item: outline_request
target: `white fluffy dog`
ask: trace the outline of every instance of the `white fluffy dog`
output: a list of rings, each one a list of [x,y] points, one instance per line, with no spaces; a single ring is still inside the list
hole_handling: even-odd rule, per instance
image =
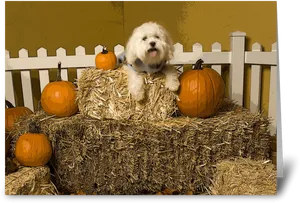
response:
[[[126,61],[128,72],[128,87],[129,91],[135,100],[140,101],[145,98],[144,79],[141,72],[154,73],[159,71],[163,72],[166,76],[166,82],[165,87],[173,91],[177,91],[180,85],[178,78],[178,73],[174,66],[166,64],[173,56],[174,49],[172,40],[169,34],[164,27],[154,22],[147,22],[136,28],[134,30],[131,36],[128,41],[125,49],[126,57]]]

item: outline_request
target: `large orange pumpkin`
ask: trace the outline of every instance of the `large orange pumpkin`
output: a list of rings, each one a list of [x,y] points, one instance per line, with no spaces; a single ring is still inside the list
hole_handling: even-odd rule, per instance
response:
[[[17,139],[15,147],[15,156],[17,160],[21,165],[26,166],[44,166],[50,159],[52,155],[52,147],[50,142],[48,138],[45,134],[38,133],[37,131],[30,130],[30,132],[22,135]]]
[[[117,58],[114,52],[108,51],[107,51],[106,47],[103,47],[103,51],[97,54],[95,58],[95,62],[96,66],[98,69],[109,70],[115,69],[117,62]]]
[[[76,93],[75,89],[76,89],[75,85],[71,82],[67,81],[62,81],[61,78],[61,63],[58,63],[58,68],[57,81],[48,83],[43,90],[41,96],[41,104],[44,111],[50,115],[55,115],[59,117],[66,117],[70,116],[74,114],[78,111],[78,107],[75,100],[76,100]]]
[[[5,100],[5,101],[7,108],[5,110],[5,128],[7,131],[11,131],[16,120],[23,116],[25,116],[33,113],[29,108],[25,107],[14,107],[9,101]]]
[[[206,118],[214,115],[221,105],[223,101],[225,94],[225,85],[223,80],[219,73],[212,69],[206,67],[202,68],[203,60],[199,59],[195,64],[194,69],[184,72],[180,77],[180,86],[179,97],[180,101],[176,102],[180,111],[183,115],[191,117],[195,117]]]

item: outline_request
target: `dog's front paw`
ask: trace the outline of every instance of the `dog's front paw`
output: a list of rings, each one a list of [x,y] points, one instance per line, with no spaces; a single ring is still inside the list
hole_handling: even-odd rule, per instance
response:
[[[178,79],[179,78],[174,78],[170,79],[166,81],[166,88],[174,92],[178,90],[180,85],[180,83]]]
[[[142,89],[138,91],[135,91],[131,92],[131,94],[134,100],[138,101],[139,102],[143,100],[144,100],[145,96],[145,91]]]

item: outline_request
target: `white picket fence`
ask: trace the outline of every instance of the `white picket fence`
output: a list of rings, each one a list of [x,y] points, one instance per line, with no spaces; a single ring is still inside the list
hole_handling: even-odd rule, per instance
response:
[[[183,52],[183,46],[178,43],[174,45],[175,48],[174,59],[169,62],[174,65],[193,64],[200,58],[204,59],[204,64],[211,64],[213,68],[221,74],[221,64],[230,64],[229,89],[230,97],[238,102],[238,104],[243,105],[244,69],[244,64],[251,64],[251,92],[250,97],[251,101],[250,110],[253,112],[260,110],[261,91],[261,76],[262,70],[261,65],[271,65],[270,89],[269,104],[269,116],[273,120],[270,129],[272,134],[276,134],[276,104],[277,70],[277,43],[272,44],[272,52],[262,52],[262,46],[258,43],[252,44],[252,51],[245,51],[245,43],[246,33],[237,31],[230,34],[231,46],[231,52],[221,52],[221,44],[217,42],[213,44],[211,52],[202,52],[202,44],[194,43],[192,52]],[[95,55],[102,51],[102,46],[98,45],[95,49],[95,54],[86,56],[84,47],[80,46],[76,48],[75,55],[66,55],[66,50],[62,48],[57,49],[56,56],[47,56],[47,50],[43,48],[37,49],[37,57],[28,57],[28,51],[24,49],[19,50],[19,58],[10,58],[8,50],[6,53],[6,65],[5,69],[6,85],[6,99],[15,105],[14,89],[11,70],[20,70],[22,86],[24,105],[33,110],[33,99],[30,72],[31,69],[39,70],[39,78],[41,90],[49,83],[49,74],[48,69],[57,68],[58,61],[62,61],[62,80],[68,80],[68,73],[67,68],[72,68],[77,67],[77,78],[79,78],[82,70],[86,67],[95,66]],[[124,51],[124,47],[118,44],[114,49],[115,54],[118,55]]]

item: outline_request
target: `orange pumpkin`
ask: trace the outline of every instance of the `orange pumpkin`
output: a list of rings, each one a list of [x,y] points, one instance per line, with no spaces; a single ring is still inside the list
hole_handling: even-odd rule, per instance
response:
[[[97,68],[99,69],[106,70],[110,70],[115,69],[117,62],[117,58],[114,52],[108,51],[107,50],[104,46],[102,52],[98,53],[95,58],[95,63]]]
[[[28,115],[33,113],[29,108],[25,107],[14,107],[9,101],[5,100],[6,106],[9,107],[5,109],[5,128],[8,132],[9,131],[13,130],[13,126],[16,120],[18,120],[20,117]]]
[[[178,191],[178,190],[166,188],[162,191],[160,191],[155,194],[156,195],[177,195],[181,193]]]
[[[38,131],[29,130],[31,131],[22,135],[17,139],[15,146],[15,156],[17,160],[21,165],[26,166],[43,166],[48,163],[52,155],[52,147],[50,142],[48,138],[45,134],[38,133]]]
[[[221,105],[225,96],[225,85],[223,80],[219,73],[214,70],[210,68],[202,68],[203,60],[199,59],[196,63],[193,70],[185,71],[180,77],[180,84],[179,97],[180,101],[176,102],[180,111],[183,115],[191,117],[195,117],[206,118],[214,115]]]
[[[80,190],[80,191],[75,192],[77,193],[72,193],[69,195],[86,195],[86,193]]]
[[[193,195],[193,192],[191,191],[189,191],[185,194],[188,195]]]
[[[61,64],[59,61],[58,68],[57,81],[48,83],[43,90],[41,96],[41,105],[45,112],[49,114],[50,115],[55,115],[59,117],[66,117],[70,116],[74,114],[78,111],[78,107],[75,100],[76,100],[76,93],[75,89],[76,89],[75,85],[71,82],[67,81],[62,81],[61,78]]]

